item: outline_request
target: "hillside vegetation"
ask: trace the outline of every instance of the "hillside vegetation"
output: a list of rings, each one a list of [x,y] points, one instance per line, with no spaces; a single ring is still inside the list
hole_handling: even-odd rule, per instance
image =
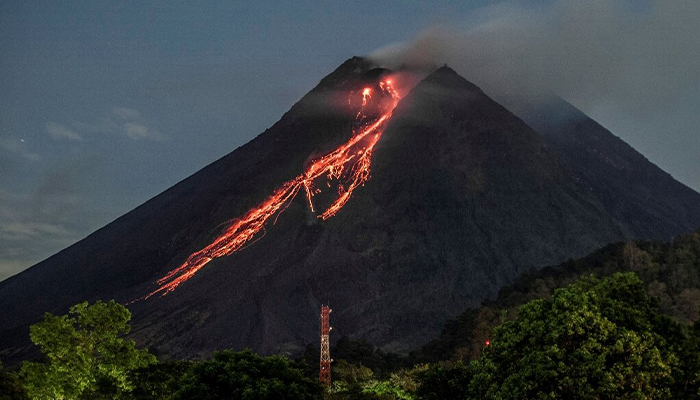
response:
[[[484,302],[480,308],[467,310],[456,318],[446,323],[439,337],[411,355],[412,362],[424,362],[473,360],[478,358],[486,340],[490,339],[494,327],[503,322],[516,316],[520,306],[532,300],[551,297],[555,289],[567,286],[582,276],[592,275],[598,277],[605,277],[617,272],[633,272],[640,278],[647,293],[657,303],[659,311],[684,325],[689,325],[698,320],[700,305],[700,229],[677,238],[670,242],[644,241],[611,244],[581,259],[567,261],[559,265],[524,274],[512,284],[500,290],[497,299]]]

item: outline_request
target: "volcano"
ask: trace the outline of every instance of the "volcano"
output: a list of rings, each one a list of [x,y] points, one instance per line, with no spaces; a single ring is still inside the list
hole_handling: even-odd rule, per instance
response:
[[[547,123],[562,104],[548,105],[537,113],[528,114],[530,126],[448,67],[437,68],[414,85],[408,85],[405,71],[390,71],[357,56],[342,64],[299,101],[277,123],[256,138],[72,246],[0,284],[0,352],[10,363],[28,352],[28,326],[47,312],[62,313],[78,301],[113,298],[128,305],[133,314],[132,335],[138,342],[170,357],[196,357],[218,349],[247,347],[265,353],[293,353],[317,341],[319,304],[332,305],[334,333],[364,338],[388,350],[407,351],[434,337],[445,320],[490,297],[524,271],[580,256],[610,242],[634,238],[669,237],[700,225],[700,195],[680,184],[586,116],[573,122]],[[636,171],[644,171],[646,179],[636,177]]]

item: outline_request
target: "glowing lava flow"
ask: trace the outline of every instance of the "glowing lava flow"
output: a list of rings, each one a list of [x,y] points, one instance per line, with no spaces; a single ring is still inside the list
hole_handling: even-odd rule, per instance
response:
[[[303,185],[311,212],[315,212],[313,198],[316,194],[320,193],[320,189],[314,189],[314,181],[325,175],[330,180],[344,181],[338,184],[338,197],[318,218],[325,220],[332,217],[348,202],[354,190],[368,180],[373,149],[380,137],[387,122],[390,118],[399,98],[390,81],[386,80],[379,83],[380,94],[390,100],[388,105],[379,100],[380,114],[371,122],[366,122],[365,109],[372,97],[370,88],[365,88],[362,92],[362,102],[356,118],[361,127],[355,131],[351,139],[347,142],[311,164],[304,173],[285,183],[261,204],[247,212],[243,217],[231,221],[228,227],[208,246],[190,255],[182,265],[169,272],[157,281],[159,287],[145,297],[146,299],[158,293],[164,295],[172,291],[195,274],[208,263],[215,258],[231,255],[255,238],[257,234],[264,230],[265,223],[273,216],[282,213],[295,197]]]

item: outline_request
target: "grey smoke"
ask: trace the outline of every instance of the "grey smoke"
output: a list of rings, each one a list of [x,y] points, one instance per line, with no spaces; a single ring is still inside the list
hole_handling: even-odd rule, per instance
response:
[[[700,178],[687,171],[700,170],[700,159],[692,155],[679,156],[684,148],[700,148],[697,132],[697,112],[688,111],[700,107],[700,0],[655,1],[559,0],[545,6],[527,8],[510,1],[485,8],[461,26],[434,26],[422,32],[411,42],[393,44],[378,50],[371,55],[374,60],[389,67],[405,64],[440,65],[446,63],[494,97],[508,105],[532,101],[536,96],[552,93],[558,94],[592,116],[670,172],[696,189],[700,189]],[[671,146],[677,145],[681,152],[665,151],[655,148],[662,142]]]
[[[560,0],[547,9],[529,9],[513,4],[490,7],[481,11],[480,24],[463,27],[433,27],[423,31],[413,42],[392,45],[374,52],[371,57],[383,64],[448,64],[476,83],[495,93],[506,95],[518,92],[539,92],[546,90],[559,94],[584,107],[590,102],[600,103],[601,99],[622,103],[630,110],[643,113],[661,103],[667,104],[676,100],[684,89],[700,80],[700,2],[692,0],[655,1],[645,10],[631,10],[624,1]]]

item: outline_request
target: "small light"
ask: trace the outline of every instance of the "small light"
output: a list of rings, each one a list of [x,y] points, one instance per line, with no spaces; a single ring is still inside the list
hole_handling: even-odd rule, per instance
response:
[[[486,340],[485,342],[485,346],[490,346],[490,340]]]

